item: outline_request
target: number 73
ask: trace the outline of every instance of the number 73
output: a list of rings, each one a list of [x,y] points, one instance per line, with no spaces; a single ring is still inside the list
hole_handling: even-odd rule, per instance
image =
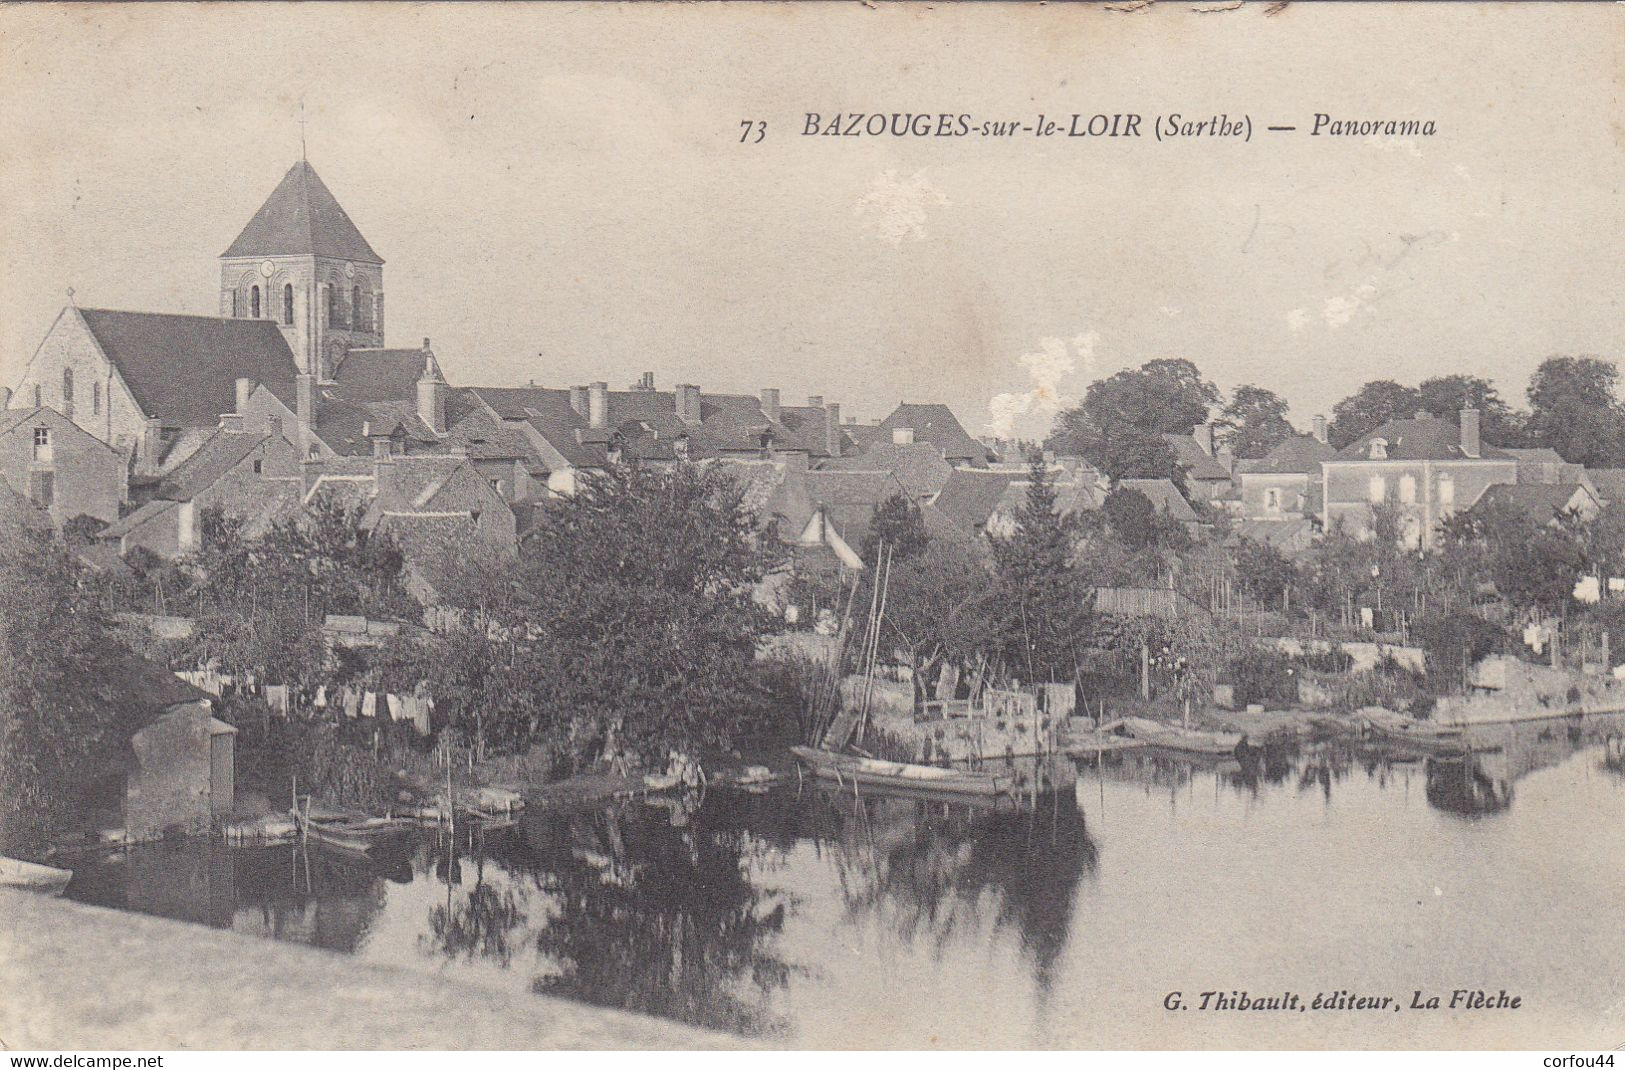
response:
[[[747,143],[756,144],[761,142],[765,137],[767,130],[767,125],[765,121],[747,120],[742,120],[740,124],[742,128],[740,143]],[[754,140],[751,139],[754,132]]]

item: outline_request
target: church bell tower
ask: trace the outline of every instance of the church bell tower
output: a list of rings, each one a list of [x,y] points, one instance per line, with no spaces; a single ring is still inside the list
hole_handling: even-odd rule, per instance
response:
[[[221,258],[220,315],[230,317],[267,319],[276,323],[286,338],[301,372],[329,380],[350,348],[380,348],[384,346],[383,263],[309,163],[303,159],[295,163]]]

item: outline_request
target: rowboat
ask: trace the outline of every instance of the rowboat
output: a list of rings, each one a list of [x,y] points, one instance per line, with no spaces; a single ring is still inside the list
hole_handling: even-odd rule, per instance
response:
[[[1465,749],[1467,741],[1462,728],[1432,724],[1380,707],[1371,706],[1360,709],[1357,713],[1371,734],[1387,741],[1401,743],[1433,751]]]
[[[1198,730],[1138,717],[1124,717],[1101,726],[1100,732],[1125,736],[1152,746],[1168,750],[1199,754],[1224,755],[1233,753],[1245,736],[1241,733]]]
[[[375,817],[362,814],[353,814],[313,816],[307,812],[298,814],[297,818],[302,834],[321,845],[355,853],[366,853],[376,848],[397,843],[412,833],[417,827],[417,823],[407,818],[387,817]]]
[[[12,888],[37,892],[51,896],[58,896],[63,892],[73,876],[72,871],[12,858],[0,856],[0,887]]]
[[[996,796],[1008,792],[1014,782],[1011,775],[887,761],[803,746],[791,747],[792,753],[817,776],[843,784],[910,789],[960,795]]]

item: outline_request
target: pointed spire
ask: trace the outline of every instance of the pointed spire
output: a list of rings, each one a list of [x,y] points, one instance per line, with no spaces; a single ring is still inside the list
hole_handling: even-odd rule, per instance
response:
[[[238,258],[281,255],[312,255],[375,264],[383,263],[309,163],[303,159],[294,164],[222,257]]]

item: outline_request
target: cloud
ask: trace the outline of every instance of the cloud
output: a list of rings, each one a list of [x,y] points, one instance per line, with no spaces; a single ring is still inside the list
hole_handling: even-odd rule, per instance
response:
[[[1020,356],[1019,362],[1025,370],[1032,385],[1026,392],[1000,393],[990,400],[987,429],[991,434],[1003,438],[1012,436],[1018,419],[1029,417],[1048,419],[1075,402],[1061,393],[1061,381],[1081,369],[1087,375],[1093,373],[1095,348],[1099,341],[1098,331],[1087,331],[1077,335],[1069,341],[1054,337],[1040,339],[1038,350]]]
[[[876,177],[865,194],[857,202],[854,212],[875,229],[881,239],[897,247],[906,240],[923,241],[927,235],[925,226],[929,207],[950,205],[948,197],[928,180],[923,170],[901,180],[895,170],[886,170]]]
[[[1335,330],[1349,323],[1377,292],[1375,286],[1368,283],[1358,287],[1349,295],[1331,297],[1325,300],[1322,316],[1329,330]]]

